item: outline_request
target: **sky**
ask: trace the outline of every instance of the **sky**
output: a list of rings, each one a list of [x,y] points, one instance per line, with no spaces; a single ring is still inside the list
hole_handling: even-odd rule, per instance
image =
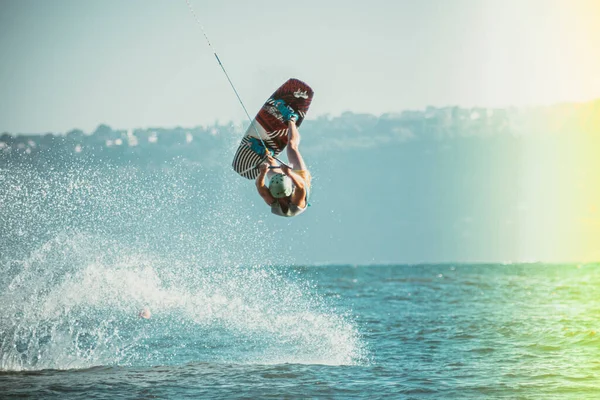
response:
[[[489,107],[524,106],[586,101],[600,97],[600,26],[595,22],[600,14],[600,0],[372,0],[364,3],[335,0],[305,0],[300,7],[292,2],[189,0],[202,26],[196,21],[185,0],[0,0],[0,132],[23,133],[67,132],[75,127],[91,133],[101,122],[119,129],[208,125],[217,122],[244,121],[246,117],[203,34],[204,29],[252,117],[267,98],[287,78],[296,77],[309,83],[316,92],[309,118],[348,111],[375,114],[436,106]]]

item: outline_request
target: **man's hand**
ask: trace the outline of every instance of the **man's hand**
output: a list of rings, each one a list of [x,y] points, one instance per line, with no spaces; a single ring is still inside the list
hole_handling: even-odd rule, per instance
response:
[[[280,167],[284,174],[289,176],[291,170],[287,165],[283,165],[283,163]]]
[[[278,163],[277,162],[271,155],[267,155],[266,160],[267,164],[271,166],[277,166]]]
[[[265,163],[263,163],[259,166],[259,170],[262,174],[266,173],[269,167],[269,164]]]

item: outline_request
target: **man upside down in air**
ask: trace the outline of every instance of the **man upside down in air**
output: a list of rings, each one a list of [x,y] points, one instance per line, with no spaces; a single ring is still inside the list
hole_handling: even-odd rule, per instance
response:
[[[273,214],[284,217],[292,217],[303,213],[308,206],[308,199],[310,190],[311,176],[299,151],[300,135],[296,123],[298,116],[293,110],[282,102],[275,103],[281,113],[284,120],[288,125],[288,133],[287,156],[290,167],[283,164],[279,165],[273,157],[267,154],[267,162],[261,164],[259,168],[260,173],[256,179],[256,186],[259,194],[271,208]],[[264,184],[269,175],[269,185]]]

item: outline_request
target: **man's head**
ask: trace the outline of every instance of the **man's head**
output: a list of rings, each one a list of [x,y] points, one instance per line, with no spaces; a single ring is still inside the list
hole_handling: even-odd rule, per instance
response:
[[[269,190],[274,198],[282,198],[287,197],[291,195],[293,191],[293,187],[292,180],[287,175],[281,174],[276,174],[271,178],[269,186]]]

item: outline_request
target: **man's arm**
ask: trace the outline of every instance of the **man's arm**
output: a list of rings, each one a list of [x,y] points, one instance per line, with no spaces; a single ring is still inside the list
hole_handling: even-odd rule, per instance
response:
[[[260,165],[260,172],[256,179],[256,185],[259,195],[263,198],[265,202],[269,205],[273,204],[276,200],[271,194],[268,188],[265,184],[265,180],[268,169],[268,164],[264,163]]]
[[[298,174],[286,166],[282,166],[282,171],[288,176],[289,176],[295,186],[295,189],[290,199],[292,203],[301,208],[306,208],[306,188],[304,179]]]

